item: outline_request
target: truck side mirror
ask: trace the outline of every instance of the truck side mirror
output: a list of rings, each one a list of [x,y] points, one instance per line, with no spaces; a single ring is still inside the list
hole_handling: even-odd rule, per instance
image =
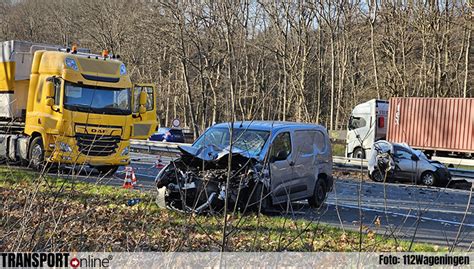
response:
[[[54,98],[50,97],[47,97],[46,100],[46,105],[50,107],[53,107],[55,105]]]
[[[143,114],[146,113],[147,109],[146,110],[147,97],[147,93],[145,91],[141,91],[139,97],[139,114]]]
[[[147,93],[145,91],[141,91],[139,97],[139,105],[142,106],[146,106],[147,98]]]
[[[55,104],[54,99],[55,92],[54,79],[53,77],[48,77],[46,80],[46,95],[47,93],[46,100],[46,105],[51,107]]]

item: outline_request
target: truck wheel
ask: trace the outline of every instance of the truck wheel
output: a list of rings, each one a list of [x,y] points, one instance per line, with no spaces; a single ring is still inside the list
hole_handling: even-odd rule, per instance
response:
[[[365,151],[361,148],[356,148],[353,152],[353,157],[359,159],[364,159],[366,158],[365,153]]]
[[[29,150],[29,167],[33,168],[35,170],[40,171],[43,169],[44,165],[44,150],[42,138],[39,136],[34,138],[31,142]]]
[[[434,173],[430,171],[425,171],[421,176],[421,181],[424,185],[429,186],[435,186],[436,182],[436,177]]]
[[[110,165],[108,166],[98,166],[94,167],[100,174],[109,176],[113,175],[117,171],[119,166],[116,166]]]
[[[308,202],[310,206],[314,208],[318,208],[321,207],[325,200],[327,195],[326,188],[323,178],[319,178],[316,183],[315,188],[313,194],[313,196],[308,199]]]

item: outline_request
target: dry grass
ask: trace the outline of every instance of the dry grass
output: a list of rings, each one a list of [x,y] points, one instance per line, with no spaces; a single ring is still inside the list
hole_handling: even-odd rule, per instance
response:
[[[62,250],[91,251],[219,251],[221,246],[223,216],[192,216],[161,209],[156,206],[153,193],[145,193],[107,186],[69,181],[48,177],[40,177],[28,171],[0,169],[1,212],[0,217],[0,251],[58,251]],[[358,234],[353,232],[342,232],[342,230],[306,220],[295,220],[290,218],[252,215],[228,217],[230,237],[226,250],[232,251],[358,251]],[[363,251],[402,251],[408,249],[408,242],[388,240],[376,235],[369,229],[365,229],[363,237]],[[413,250],[426,251],[438,250],[434,245],[417,244]],[[142,201],[134,206],[127,206],[126,202],[132,198],[138,198]]]

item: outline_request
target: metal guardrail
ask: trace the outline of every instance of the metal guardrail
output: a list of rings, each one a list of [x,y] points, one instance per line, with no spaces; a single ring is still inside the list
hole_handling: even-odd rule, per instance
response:
[[[132,149],[136,149],[145,150],[149,152],[159,152],[176,153],[180,153],[180,150],[178,149],[178,145],[184,145],[189,146],[192,144],[180,143],[174,143],[157,141],[141,140],[130,140],[130,144]]]
[[[463,159],[448,157],[442,157],[434,156],[433,155],[432,160],[435,160],[445,164],[450,164],[456,166],[464,165],[465,166],[474,166],[474,159]]]
[[[180,150],[178,149],[178,145],[190,146],[192,144],[180,143],[175,143],[155,141],[141,140],[131,140],[130,143],[132,149],[136,149],[145,150],[148,152],[157,152],[176,153],[180,153]],[[333,156],[333,166],[343,168],[362,169],[367,169],[367,160],[365,160],[354,158],[348,158],[340,156]],[[448,168],[452,176],[456,177],[474,179],[474,170],[459,169],[453,168]],[[438,156],[437,160],[446,164],[450,164],[457,165],[462,164],[469,165],[471,160],[460,159],[450,158],[439,158]]]
[[[474,171],[470,170],[457,169],[453,168],[449,168],[449,170],[452,176],[455,177],[463,178],[474,179]]]
[[[360,168],[362,165],[362,168],[367,168],[368,164],[368,161],[364,159],[350,158],[339,156],[333,156],[333,164],[337,166],[349,167]]]

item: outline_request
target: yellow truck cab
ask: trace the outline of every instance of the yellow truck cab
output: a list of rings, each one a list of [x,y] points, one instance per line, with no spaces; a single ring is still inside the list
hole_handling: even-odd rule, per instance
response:
[[[96,168],[101,172],[114,171],[118,166],[129,164],[129,139],[147,139],[155,130],[157,125],[155,89],[153,85],[133,85],[131,81],[125,65],[118,59],[105,53],[101,55],[90,54],[87,50],[70,49],[57,46],[18,41],[1,42],[0,57],[0,155],[11,161],[25,161],[34,168],[41,168],[44,162],[81,165],[86,164]]]

